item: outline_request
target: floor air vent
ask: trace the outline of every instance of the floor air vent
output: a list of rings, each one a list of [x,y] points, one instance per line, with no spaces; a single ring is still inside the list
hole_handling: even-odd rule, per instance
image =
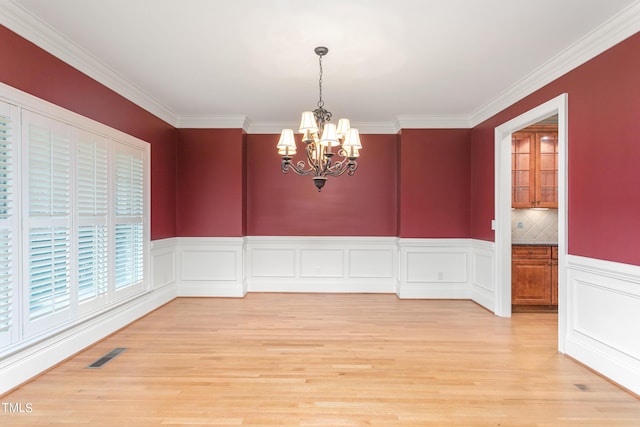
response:
[[[116,348],[111,351],[103,356],[102,357],[91,364],[86,367],[89,368],[95,369],[100,368],[113,359],[126,350],[128,348]]]

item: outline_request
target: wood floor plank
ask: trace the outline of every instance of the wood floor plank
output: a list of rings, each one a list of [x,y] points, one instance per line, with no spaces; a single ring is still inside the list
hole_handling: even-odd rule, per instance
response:
[[[511,318],[498,318],[470,301],[428,300],[400,300],[392,295],[362,294],[280,294],[254,293],[242,299],[179,298],[5,396],[2,401],[32,405],[31,413],[0,413],[1,425],[137,425],[310,426],[599,426],[640,426],[640,400],[556,351],[557,314],[551,313],[517,313]],[[99,369],[85,368],[115,347],[127,347],[126,351]]]

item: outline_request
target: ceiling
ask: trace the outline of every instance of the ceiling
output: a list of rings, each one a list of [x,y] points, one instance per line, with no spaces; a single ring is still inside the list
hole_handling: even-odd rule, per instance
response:
[[[631,11],[637,21],[638,0],[273,0],[0,0],[1,23],[177,127],[220,127],[239,120],[256,131],[295,125],[302,111],[315,109],[318,98],[318,59],[313,48],[322,45],[330,49],[324,60],[323,96],[326,108],[337,117],[350,117],[353,125],[379,132],[399,127],[466,127],[474,125],[522,97],[616,42],[584,54],[585,46],[618,28]]]

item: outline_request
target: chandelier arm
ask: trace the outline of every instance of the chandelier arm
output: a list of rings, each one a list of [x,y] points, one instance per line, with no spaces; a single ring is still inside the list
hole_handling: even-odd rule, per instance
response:
[[[346,171],[350,175],[354,174],[358,166],[357,162],[350,160],[346,159],[339,162],[337,162],[329,169],[325,173],[326,176],[330,176],[337,177],[343,175]]]
[[[305,176],[310,175],[314,173],[314,169],[312,168],[305,170],[304,167],[306,166],[303,161],[300,161],[296,164],[292,163],[290,160],[284,159],[282,161],[282,170],[283,174],[287,174],[291,170],[298,175]]]

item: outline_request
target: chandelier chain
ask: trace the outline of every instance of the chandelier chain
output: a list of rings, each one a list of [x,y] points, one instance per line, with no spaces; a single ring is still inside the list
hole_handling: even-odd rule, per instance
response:
[[[323,75],[322,60],[322,56],[324,55],[319,55],[319,100],[317,104],[318,108],[323,108],[324,104],[324,102],[322,98],[322,81]]]

